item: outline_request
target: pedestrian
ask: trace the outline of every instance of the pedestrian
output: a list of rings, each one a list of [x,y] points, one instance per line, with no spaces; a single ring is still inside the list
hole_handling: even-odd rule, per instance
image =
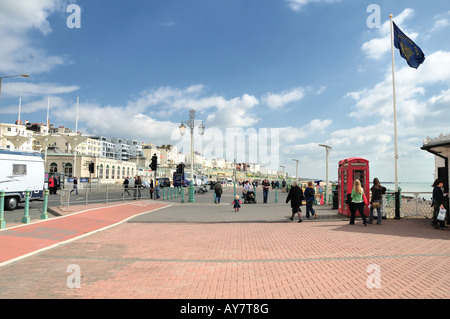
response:
[[[160,197],[159,192],[160,188],[159,187],[159,183],[157,179],[155,181],[156,188],[155,186],[155,197],[156,195],[155,199],[159,199]]]
[[[364,190],[361,186],[361,182],[357,179],[354,181],[353,188],[351,194],[352,203],[354,204],[354,208],[351,212],[350,224],[352,224],[353,225],[355,220],[356,212],[357,211],[359,212],[363,220],[363,225],[367,227],[367,222],[366,217],[364,212],[365,204],[364,199],[365,193],[364,195]]]
[[[149,191],[150,193],[150,199],[153,199],[154,187],[153,181],[151,178],[150,183]]]
[[[142,186],[142,181],[139,175],[135,177],[134,190],[134,200],[139,199],[140,199],[141,195],[141,191],[140,189]]]
[[[443,182],[440,178],[436,179],[432,186],[433,187],[433,191],[432,206],[434,207],[433,214],[432,222],[432,226],[436,228],[441,228],[439,227],[445,224],[442,220],[439,226],[438,224],[438,219],[437,219],[439,212],[441,209],[445,209],[444,203],[445,201],[445,197],[448,196],[448,193],[444,194],[443,186]]]
[[[299,218],[299,223],[303,221],[302,219],[301,212],[302,200],[303,202],[304,197],[302,189],[298,186],[298,182],[294,181],[292,186],[289,191],[288,195],[286,199],[286,205],[290,200],[291,204],[292,212],[292,216],[289,218],[292,222],[296,214],[298,214]]]
[[[235,212],[239,212],[239,208],[242,206],[240,206],[241,202],[239,199],[239,195],[236,195],[234,200],[232,204],[233,204],[233,208],[235,209]]]
[[[285,179],[283,179],[282,184],[282,191],[283,193],[286,192],[286,183]]]
[[[314,186],[312,181],[308,181],[307,186],[307,187],[304,192],[304,195],[306,203],[306,218],[309,219],[310,217],[310,212],[312,217],[315,219],[317,218],[317,214],[313,208],[314,201],[315,197],[315,191]]]
[[[71,195],[73,191],[76,191],[76,195],[78,195],[78,181],[77,177],[74,177],[73,182],[73,188],[70,192]]]
[[[215,204],[220,204],[221,197],[223,190],[221,183],[216,183],[214,187],[215,197],[216,195]]]
[[[381,185],[379,180],[378,178],[374,178],[373,183],[373,187],[372,185],[371,192],[372,194],[370,204],[371,204],[369,217],[368,224],[372,224],[373,220],[373,213],[374,209],[377,209],[377,225],[381,224],[382,220],[381,210],[382,204],[382,195],[386,193],[386,188]]]
[[[128,188],[129,186],[129,181],[127,177],[125,177],[123,183],[124,190],[122,196],[125,194],[126,191],[129,197],[130,195]]]
[[[53,177],[53,176],[54,175],[50,176],[48,183],[48,186],[50,195],[54,194],[54,189],[55,181]]]
[[[53,192],[56,196],[57,194],[57,190],[59,189],[60,183],[59,179],[55,174],[54,179],[54,190]]]
[[[263,203],[267,203],[268,196],[270,185],[269,181],[266,179],[264,179],[263,183],[262,181],[263,193]]]

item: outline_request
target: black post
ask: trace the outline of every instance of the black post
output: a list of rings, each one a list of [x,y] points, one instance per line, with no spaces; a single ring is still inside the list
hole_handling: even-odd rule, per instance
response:
[[[395,215],[394,219],[401,219],[400,214],[400,191],[396,191],[398,192],[395,192]]]

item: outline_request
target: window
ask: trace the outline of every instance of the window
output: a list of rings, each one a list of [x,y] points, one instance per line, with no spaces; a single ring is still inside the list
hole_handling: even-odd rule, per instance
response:
[[[67,177],[73,177],[72,172],[73,174],[72,168],[72,164],[68,163],[66,163],[64,168],[64,172]]]
[[[111,179],[115,179],[115,167],[113,164],[111,174]]]
[[[54,163],[54,162],[50,164],[50,173],[54,173],[58,172],[58,167],[57,163]]]
[[[109,179],[109,165],[106,165],[106,171],[105,176],[106,174],[105,179]]]
[[[13,175],[27,175],[27,168],[25,164],[13,164]]]
[[[103,179],[103,164],[100,165],[99,174],[99,178],[102,179]]]

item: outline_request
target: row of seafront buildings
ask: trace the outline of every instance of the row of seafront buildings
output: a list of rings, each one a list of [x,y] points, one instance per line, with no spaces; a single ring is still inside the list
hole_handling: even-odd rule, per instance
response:
[[[121,183],[124,178],[138,175],[147,181],[155,176],[150,168],[151,158],[156,153],[158,160],[157,177],[167,177],[171,178],[179,163],[185,163],[185,168],[190,169],[190,155],[179,152],[176,146],[168,145],[157,146],[153,144],[140,143],[135,140],[102,136],[83,135],[63,126],[56,127],[50,124],[26,122],[25,123],[17,122],[13,124],[0,123],[0,148],[30,152],[40,152],[45,153],[46,172],[62,174],[66,177],[90,178],[100,183]],[[237,163],[224,159],[207,159],[196,152],[194,156],[194,172],[199,174],[206,175],[209,179],[216,180],[229,177],[240,179],[260,176],[281,179],[288,177],[285,172],[270,169],[255,163]],[[95,171],[90,172],[89,167],[92,162]]]

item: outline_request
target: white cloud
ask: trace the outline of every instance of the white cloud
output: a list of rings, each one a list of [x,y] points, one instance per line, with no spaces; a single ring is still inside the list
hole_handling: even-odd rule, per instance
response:
[[[265,94],[262,98],[262,102],[268,105],[270,109],[279,109],[290,103],[300,101],[305,95],[305,89],[301,88],[294,88],[288,91],[284,91],[278,94],[273,93],[269,93]]]
[[[398,112],[407,123],[414,123],[418,118],[431,115],[430,106],[425,99],[427,90],[430,85],[438,85],[444,83],[450,84],[450,52],[439,51],[429,55],[419,69],[413,69],[408,66],[404,66],[396,70],[396,93]],[[386,75],[384,80],[376,85],[372,88],[366,88],[360,91],[347,93],[346,97],[353,98],[356,102],[355,109],[349,116],[356,118],[376,117],[383,118],[391,118],[393,111],[393,98],[392,75],[390,69]],[[397,60],[397,65],[407,63],[401,58]],[[435,97],[432,101],[440,99]]]
[[[7,97],[28,97],[48,95],[52,95],[70,93],[80,89],[80,87],[75,85],[64,86],[59,84],[53,83],[41,83],[37,84],[33,83],[17,82],[9,82],[5,81],[2,85],[2,96]]]
[[[250,127],[258,123],[259,119],[253,109],[259,102],[257,98],[248,94],[244,94],[243,96],[228,101],[223,98],[219,98],[216,105],[217,111],[207,117],[207,125],[220,128],[233,127]]]
[[[390,19],[386,20],[381,27],[375,31],[379,36],[370,40],[366,42],[362,45],[361,49],[369,59],[378,60],[384,57],[386,57],[386,53],[390,52],[391,47]],[[418,34],[414,32],[411,32],[407,29],[403,29],[403,27],[400,27],[404,22],[406,20],[414,16],[414,9],[407,8],[401,12],[398,16],[394,17],[393,19],[397,26],[401,28],[404,33],[408,35],[409,38],[415,41],[418,36]]]
[[[39,30],[44,36],[53,31],[47,19],[47,17],[56,11],[61,11],[66,1],[50,0],[36,0],[32,1],[24,0],[16,0],[14,1],[0,1],[0,37],[2,41],[0,48],[0,71],[3,73],[35,73],[46,72],[52,69],[56,66],[66,63],[66,58],[59,56],[51,56],[44,50],[33,46],[32,41],[27,33],[32,30]]]
[[[310,3],[321,3],[319,2],[331,3],[340,2],[340,0],[287,0],[288,3],[291,9],[295,11],[299,11],[301,10]]]

